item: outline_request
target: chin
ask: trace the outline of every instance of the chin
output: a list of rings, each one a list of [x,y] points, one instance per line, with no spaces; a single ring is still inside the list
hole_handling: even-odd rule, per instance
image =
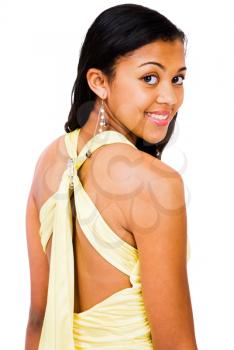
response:
[[[152,132],[153,131],[144,134],[142,137],[144,140],[145,141],[153,145],[163,140],[166,136],[168,128],[164,128],[166,129],[164,131],[160,131]]]

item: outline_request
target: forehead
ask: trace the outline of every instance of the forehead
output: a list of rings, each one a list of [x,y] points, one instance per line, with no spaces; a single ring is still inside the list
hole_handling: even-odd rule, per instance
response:
[[[120,58],[118,63],[121,65],[126,65],[131,66],[136,68],[143,63],[147,61],[155,61],[159,62],[167,67],[175,68],[179,68],[185,65],[185,51],[183,43],[179,39],[171,42],[165,42],[161,40],[156,41],[151,43],[143,46],[124,57]]]

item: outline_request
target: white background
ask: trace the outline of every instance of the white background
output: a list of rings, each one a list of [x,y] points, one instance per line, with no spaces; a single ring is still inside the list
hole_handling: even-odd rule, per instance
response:
[[[186,62],[188,69],[185,85],[185,99],[178,115],[175,135],[164,152],[162,160],[180,171],[183,177],[186,188],[187,200],[188,232],[191,248],[191,256],[188,266],[189,278],[197,342],[200,350],[234,349],[233,330],[234,319],[233,246],[233,178],[233,104],[234,100],[233,81],[234,76],[233,69],[234,56],[233,43],[233,15],[231,1],[163,1],[136,1],[135,3],[151,7],[165,15],[185,32],[189,40]],[[0,319],[4,322],[1,328],[1,347],[5,349],[23,349],[30,298],[30,286],[25,227],[25,216],[26,202],[36,162],[43,149],[55,138],[64,133],[64,126],[69,111],[71,90],[75,79],[80,47],[88,27],[99,13],[110,6],[125,3],[121,1],[8,1],[0,1],[0,62],[1,168],[1,232],[2,236],[0,260],[1,278]]]

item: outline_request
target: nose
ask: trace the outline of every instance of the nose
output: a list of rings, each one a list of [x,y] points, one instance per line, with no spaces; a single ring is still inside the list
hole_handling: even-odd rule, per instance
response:
[[[164,103],[170,105],[175,105],[177,102],[177,96],[174,90],[175,89],[170,83],[164,82],[166,83],[161,83],[160,88],[158,85],[157,94],[157,102],[160,103]]]

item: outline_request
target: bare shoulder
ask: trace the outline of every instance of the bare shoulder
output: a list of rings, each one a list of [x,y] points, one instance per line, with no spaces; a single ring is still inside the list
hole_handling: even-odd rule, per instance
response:
[[[39,209],[48,198],[58,189],[59,183],[61,179],[62,174],[66,166],[67,159],[67,155],[64,137],[64,134],[59,136],[46,146],[42,151],[37,161],[32,182],[31,191],[32,193],[38,208]]]
[[[95,181],[97,188],[101,186],[105,185],[105,190],[104,192],[109,196],[113,196],[113,200],[116,202],[123,200],[133,193],[139,190],[140,181],[138,174],[138,169],[142,167],[145,161],[143,152],[128,144],[124,143],[115,143],[106,145],[96,150],[92,157],[91,167],[89,169],[89,174]]]
[[[185,210],[184,185],[183,178],[179,172],[167,164],[158,159],[147,154],[144,157],[145,161],[138,170],[139,177],[142,185],[142,190],[140,196],[135,199],[135,209],[139,203],[141,207],[142,201],[147,203],[148,209],[152,212],[148,214],[151,215],[156,219],[157,216],[158,220],[162,215],[167,216],[176,215],[181,213]],[[156,228],[152,222],[152,224],[153,230]],[[148,225],[152,221],[147,221]]]
[[[152,201],[153,197],[157,197],[162,205],[166,206],[170,204],[168,201],[172,199],[171,195],[167,196],[165,191],[172,191],[177,191],[177,192],[183,188],[183,181],[181,175],[174,169],[160,160],[128,144],[120,143],[109,144],[108,147],[102,147],[95,152],[92,164],[91,173],[95,174],[95,179],[105,179],[105,186],[110,192],[113,191],[121,195],[121,199],[127,199],[123,204],[126,206],[132,206],[133,201],[142,200],[148,201],[148,206],[151,200],[153,208],[155,205],[155,201]],[[175,195],[179,194],[174,192]]]
[[[125,217],[126,229],[131,232],[134,232],[134,224],[146,226],[150,224],[149,217],[141,217],[145,209],[154,220],[159,213],[174,212],[184,206],[183,191],[183,181],[181,175],[174,169],[160,160],[128,144],[120,143],[114,143],[106,147],[102,147],[95,152],[91,166],[89,169],[89,174],[95,181],[96,187],[99,188],[110,197],[110,195],[122,211]],[[142,206],[144,203],[146,208],[143,210]]]

